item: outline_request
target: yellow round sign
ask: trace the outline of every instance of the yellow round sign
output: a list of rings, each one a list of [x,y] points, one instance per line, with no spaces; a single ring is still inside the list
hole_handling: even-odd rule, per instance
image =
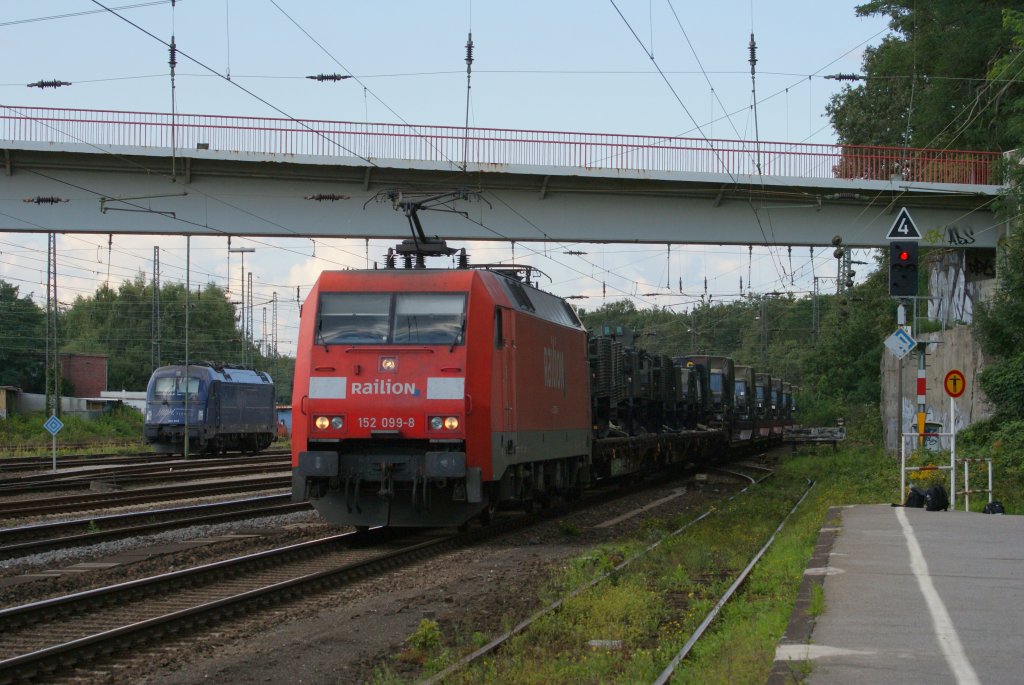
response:
[[[944,388],[947,394],[954,398],[960,397],[966,389],[966,380],[964,374],[958,370],[951,370],[946,375],[944,381]]]

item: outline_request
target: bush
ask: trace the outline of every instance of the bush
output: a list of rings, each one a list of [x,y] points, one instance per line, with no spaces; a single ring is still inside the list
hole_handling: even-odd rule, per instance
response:
[[[997,415],[1005,419],[1015,420],[1024,418],[1024,353],[1002,360],[990,362],[979,374],[979,383],[982,390],[995,406]]]

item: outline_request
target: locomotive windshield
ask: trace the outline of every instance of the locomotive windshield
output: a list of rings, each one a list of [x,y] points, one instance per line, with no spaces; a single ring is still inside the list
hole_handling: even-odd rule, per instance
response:
[[[465,317],[466,297],[464,293],[402,293],[321,293],[318,324],[318,343],[323,345],[340,344],[352,345],[365,344],[461,344]]]
[[[169,400],[172,399],[179,400],[183,398],[186,391],[186,379],[178,376],[165,376],[154,379],[152,390],[152,398],[160,400],[165,399]],[[187,381],[187,390],[190,398],[194,398],[198,397],[200,386],[200,378],[190,377]]]

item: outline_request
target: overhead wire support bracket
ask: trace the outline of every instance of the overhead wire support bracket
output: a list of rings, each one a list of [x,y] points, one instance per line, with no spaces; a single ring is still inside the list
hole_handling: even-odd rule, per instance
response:
[[[159,214],[176,218],[176,214],[172,211],[163,211],[144,208],[132,208],[110,207],[107,203],[116,202],[122,202],[126,203],[130,201],[137,200],[188,196],[188,191],[183,191],[179,193],[139,196],[115,197],[100,197],[100,212],[104,214],[111,211],[137,212]]]

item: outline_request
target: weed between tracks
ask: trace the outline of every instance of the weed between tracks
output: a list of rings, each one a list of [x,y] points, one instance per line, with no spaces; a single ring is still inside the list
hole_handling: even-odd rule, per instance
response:
[[[718,599],[802,494],[809,478],[818,481],[815,488],[787,524],[764,558],[674,675],[672,683],[765,683],[774,659],[775,648],[786,627],[804,571],[829,505],[881,502],[890,494],[896,466],[876,449],[853,448],[787,457],[779,466],[775,477],[732,501],[718,503],[716,514],[664,542],[643,558],[566,603],[559,612],[546,615],[493,656],[446,679],[446,683],[651,683],[673,658]],[[593,549],[571,561],[559,577],[551,578],[539,598],[545,605],[615,566],[665,534],[693,519],[699,512],[683,512],[669,520],[648,519],[642,527],[640,537]],[[482,635],[434,635],[435,624],[422,629],[408,641],[427,678],[489,639]],[[397,683],[403,681],[387,666],[378,671],[375,683]],[[812,608],[816,616],[824,610],[822,596]]]

